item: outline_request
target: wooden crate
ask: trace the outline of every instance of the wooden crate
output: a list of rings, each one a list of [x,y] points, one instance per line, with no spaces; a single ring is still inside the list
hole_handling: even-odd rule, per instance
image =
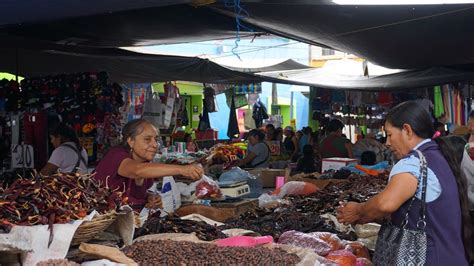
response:
[[[244,200],[237,202],[232,202],[226,203],[228,202],[211,203],[212,206],[218,209],[223,211],[229,215],[235,218],[239,217],[242,214],[258,207],[258,199],[244,199]]]

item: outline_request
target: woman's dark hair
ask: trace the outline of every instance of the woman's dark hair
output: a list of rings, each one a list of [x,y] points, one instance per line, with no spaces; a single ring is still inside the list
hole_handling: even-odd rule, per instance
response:
[[[431,116],[428,112],[423,106],[419,104],[414,101],[408,101],[400,104],[396,106],[390,110],[386,117],[386,121],[396,128],[403,129],[403,125],[406,124],[410,125],[415,134],[419,137],[425,139],[431,139],[435,132],[431,118]]]
[[[83,150],[76,132],[75,133],[74,129],[67,125],[63,123],[61,123],[51,130],[50,135],[55,137],[59,137],[60,139],[61,144],[65,143],[66,142],[74,142],[76,146],[79,151]]]
[[[263,141],[265,138],[265,134],[261,131],[256,129],[252,129],[250,132],[249,130],[248,137],[252,136],[257,137],[257,138],[259,141]]]
[[[149,125],[153,125],[151,122],[145,119],[141,118],[142,119],[135,119],[130,121],[123,127],[122,132],[122,140],[120,144],[120,146],[130,149],[128,142],[127,143],[128,138],[135,139],[135,137],[139,135],[144,131],[144,127],[147,123]]]
[[[336,132],[341,129],[341,131],[344,127],[344,123],[338,119],[332,119],[328,124],[326,128],[328,133],[335,132]]]
[[[361,165],[375,165],[377,161],[375,152],[371,151],[364,151],[361,155]]]
[[[453,154],[456,158],[460,165],[462,160],[465,146],[467,143],[465,139],[463,137],[455,135],[449,135],[451,136],[442,137],[442,138],[447,145],[451,147]]]
[[[460,166],[461,162],[456,155],[456,151],[450,146],[450,141],[443,137],[439,137],[434,140],[439,146],[442,153],[449,165],[456,179],[457,189],[458,187],[459,200],[461,207],[463,226],[462,231],[463,241],[466,255],[471,264],[474,257],[471,240],[472,242],[472,231],[467,194],[467,182],[461,171]],[[413,101],[408,101],[398,105],[388,112],[386,119],[386,122],[397,128],[402,129],[404,124],[410,125],[414,133],[419,137],[425,139],[431,139],[435,132],[432,124],[431,116],[425,108]]]

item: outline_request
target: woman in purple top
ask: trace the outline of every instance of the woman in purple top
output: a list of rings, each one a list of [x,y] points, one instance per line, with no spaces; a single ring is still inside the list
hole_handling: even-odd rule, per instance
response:
[[[431,138],[435,132],[433,126],[430,114],[415,102],[405,102],[393,108],[387,115],[385,126],[387,134],[387,145],[400,161],[392,169],[387,187],[380,193],[365,203],[359,203],[351,202],[343,204],[338,208],[338,218],[341,223],[364,223],[381,220],[390,216],[393,225],[399,225],[403,222],[411,198],[415,195],[415,199],[409,213],[408,224],[409,229],[416,229],[421,205],[421,191],[418,185],[420,181],[420,161],[415,150],[419,150],[426,159],[428,169],[426,195],[426,225],[425,230],[427,237],[426,265],[468,265],[468,262],[472,263],[472,230],[469,218],[466,183],[460,172],[460,163],[451,147],[445,143],[444,138],[437,138],[433,142]]]
[[[118,188],[125,191],[130,205],[136,209],[142,208],[146,202],[146,191],[152,184],[154,178],[158,178],[166,176],[181,175],[195,180],[200,178],[203,173],[202,168],[196,165],[181,166],[156,163],[151,163],[158,150],[159,132],[150,122],[144,119],[137,119],[129,122],[125,125],[122,131],[122,142],[119,146],[111,148],[97,166],[96,170],[95,179],[99,180],[103,184],[107,183],[109,187],[113,189]]]

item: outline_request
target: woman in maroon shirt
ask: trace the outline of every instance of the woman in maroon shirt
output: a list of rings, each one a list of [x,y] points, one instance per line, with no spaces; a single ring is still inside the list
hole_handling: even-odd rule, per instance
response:
[[[119,146],[111,148],[97,166],[96,171],[95,179],[108,186],[113,189],[125,190],[129,203],[134,209],[142,208],[146,202],[146,190],[154,183],[152,179],[166,176],[181,175],[196,180],[202,176],[203,172],[202,168],[196,165],[181,166],[175,165],[169,165],[158,163],[151,163],[158,150],[159,132],[150,122],[144,119],[135,119],[126,124],[122,131],[122,142]]]

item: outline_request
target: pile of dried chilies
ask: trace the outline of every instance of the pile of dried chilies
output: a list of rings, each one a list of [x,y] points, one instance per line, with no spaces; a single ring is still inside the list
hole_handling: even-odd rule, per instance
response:
[[[66,223],[72,220],[79,219],[85,217],[90,211],[95,210],[100,213],[104,213],[113,210],[117,210],[121,205],[125,204],[127,200],[122,191],[113,191],[107,187],[107,184],[98,184],[90,175],[66,174],[59,173],[49,176],[36,175],[31,179],[19,178],[8,187],[0,192],[0,232],[3,231],[7,233],[11,230],[12,225],[37,225],[42,224],[51,226],[55,223]]]

